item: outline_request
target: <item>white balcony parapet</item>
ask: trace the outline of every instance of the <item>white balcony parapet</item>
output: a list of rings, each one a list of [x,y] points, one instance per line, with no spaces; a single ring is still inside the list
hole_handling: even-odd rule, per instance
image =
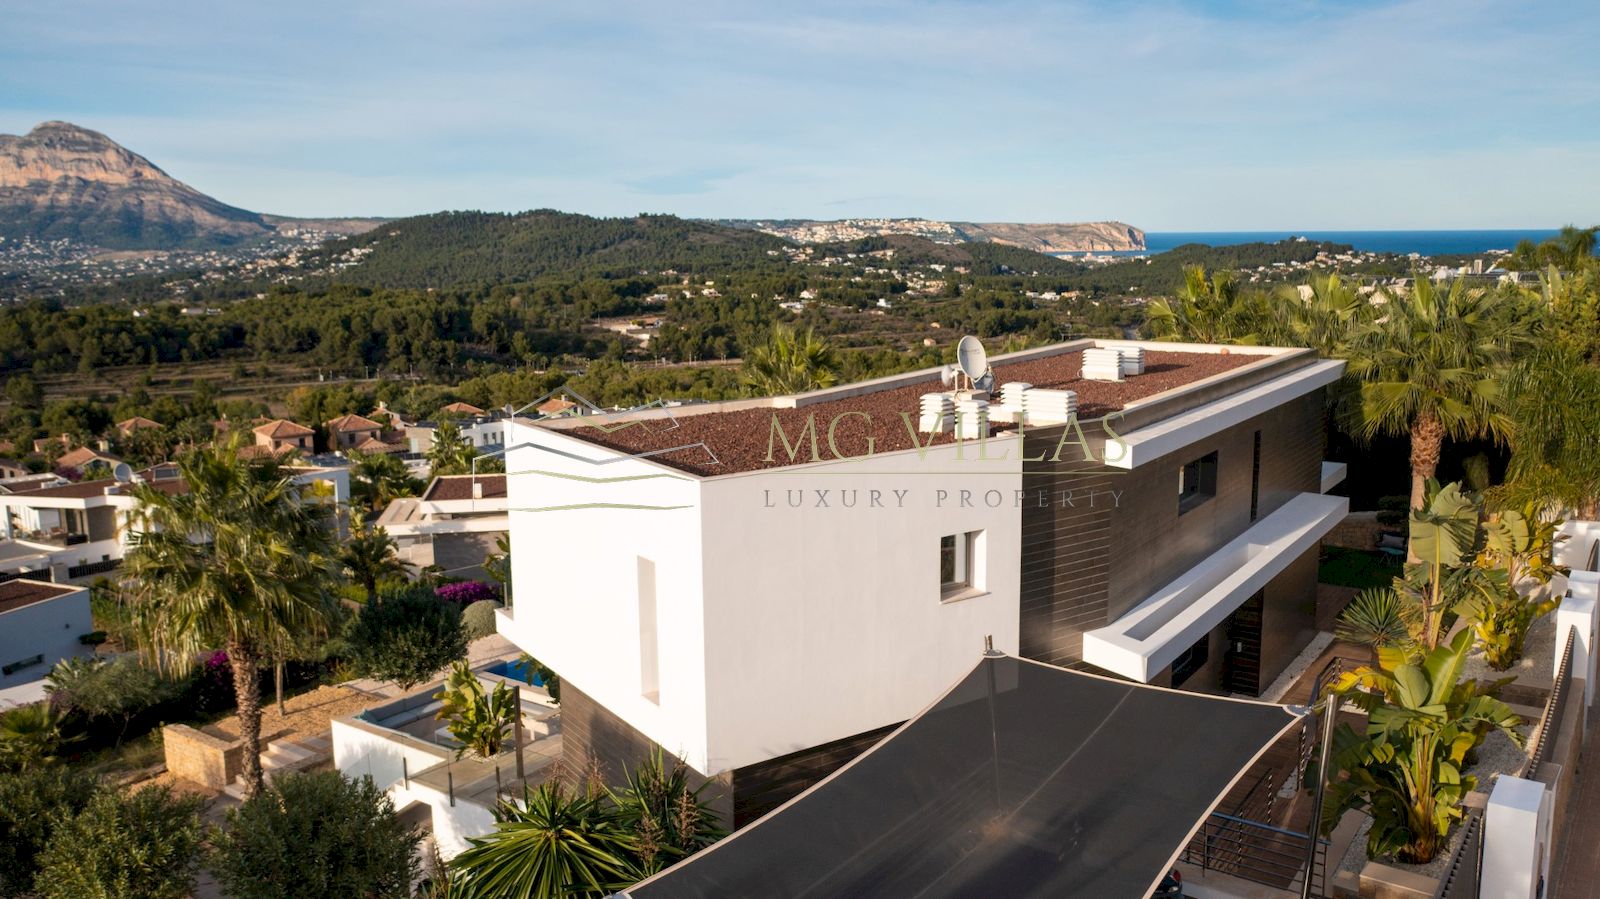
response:
[[[1083,634],[1083,660],[1108,671],[1146,683],[1170,665],[1183,652],[1225,620],[1234,611],[1328,533],[1348,513],[1347,498],[1306,493],[1295,497],[1158,591],[1110,625]]]
[[[1347,464],[1342,462],[1324,461],[1321,464],[1321,492],[1326,493],[1344,481],[1347,475]]]
[[[1105,464],[1112,467],[1131,469],[1188,446],[1278,407],[1298,397],[1337,381],[1343,372],[1345,363],[1341,360],[1322,360],[1289,372],[1281,376],[1123,435],[1118,439],[1108,439],[1105,448]]]

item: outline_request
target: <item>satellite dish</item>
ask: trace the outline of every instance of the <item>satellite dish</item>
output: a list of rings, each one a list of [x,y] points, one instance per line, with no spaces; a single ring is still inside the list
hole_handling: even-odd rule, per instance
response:
[[[983,375],[975,381],[974,388],[979,391],[992,394],[995,380],[993,370],[987,370]]]
[[[956,349],[957,364],[973,385],[989,371],[986,352],[978,338],[968,335],[961,338]]]
[[[120,483],[126,483],[131,482],[133,475],[133,471],[130,465],[125,462],[117,462],[112,469],[112,476],[114,480]]]
[[[956,380],[956,370],[954,366],[946,365],[940,369],[940,378],[943,386],[947,388],[954,387]]]

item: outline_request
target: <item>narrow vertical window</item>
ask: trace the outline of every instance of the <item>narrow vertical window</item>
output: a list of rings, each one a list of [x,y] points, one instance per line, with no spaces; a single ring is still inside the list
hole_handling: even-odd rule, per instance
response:
[[[639,651],[642,695],[653,702],[659,702],[659,679],[658,634],[655,563],[643,557],[637,558],[638,595]]]
[[[1260,487],[1261,453],[1261,431],[1257,429],[1254,433],[1253,455],[1250,506],[1250,521],[1254,522],[1258,519]]]

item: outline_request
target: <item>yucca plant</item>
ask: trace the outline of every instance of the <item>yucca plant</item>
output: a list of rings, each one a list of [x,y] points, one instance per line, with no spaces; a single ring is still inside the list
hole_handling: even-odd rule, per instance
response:
[[[461,745],[455,752],[458,759],[470,750],[485,758],[493,757],[501,750],[519,712],[519,698],[516,690],[504,682],[498,683],[492,691],[486,691],[482,683],[464,660],[453,664],[441,690],[433,696],[442,703],[436,718],[445,721],[449,731]]]
[[[1391,646],[1378,650],[1378,663],[1341,674],[1330,693],[1361,708],[1369,714],[1365,735],[1358,734],[1348,725],[1341,725],[1336,735],[1335,760],[1348,777],[1330,784],[1331,798],[1322,823],[1325,828],[1347,810],[1356,809],[1373,816],[1367,851],[1374,858],[1392,856],[1404,863],[1421,864],[1432,860],[1443,847],[1452,824],[1462,816],[1462,801],[1477,785],[1476,777],[1462,773],[1468,754],[1497,728],[1520,745],[1519,720],[1506,704],[1486,694],[1476,680],[1461,680],[1461,671],[1472,644],[1472,635],[1464,630],[1416,663],[1402,650]]]
[[[706,784],[690,787],[690,769],[682,759],[674,758],[669,768],[662,750],[658,746],[651,755],[628,773],[626,786],[610,795],[623,820],[632,830],[641,874],[647,876],[719,840],[726,835],[703,797]]]
[[[765,343],[751,348],[747,355],[742,374],[746,384],[755,395],[778,395],[800,393],[830,386],[837,381],[837,364],[833,351],[826,341],[809,329],[801,333],[790,325],[774,325]]]
[[[1404,648],[1409,652],[1415,648],[1420,630],[1420,615],[1416,606],[1392,587],[1376,587],[1362,590],[1340,614],[1335,626],[1335,636],[1339,640],[1376,649],[1387,646]]]
[[[495,810],[496,828],[484,837],[470,839],[471,846],[451,862],[453,874],[451,896],[466,899],[599,899],[636,881],[640,876],[632,860],[635,844],[628,824],[604,793],[576,794],[552,779],[535,788],[525,787],[522,803],[502,799]]]

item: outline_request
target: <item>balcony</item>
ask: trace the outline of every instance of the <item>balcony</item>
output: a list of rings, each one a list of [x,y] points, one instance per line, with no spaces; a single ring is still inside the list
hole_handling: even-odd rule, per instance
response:
[[[1146,683],[1170,665],[1181,653],[1219,625],[1243,603],[1322,539],[1347,514],[1348,499],[1309,493],[1300,495],[1264,518],[1108,626],[1084,633],[1083,660],[1122,676]]]

